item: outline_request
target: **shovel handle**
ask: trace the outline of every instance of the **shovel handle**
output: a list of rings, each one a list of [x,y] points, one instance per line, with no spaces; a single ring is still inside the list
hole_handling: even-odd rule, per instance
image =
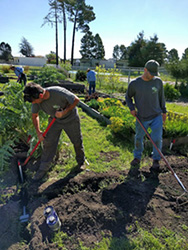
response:
[[[184,192],[188,192],[186,188],[185,188],[183,184],[178,177],[174,171],[165,157],[161,151],[156,145],[147,131],[137,116],[136,117],[136,118],[142,128],[152,143],[153,145],[156,149],[160,155],[162,159],[163,159],[167,166],[170,170],[178,182],[180,186],[181,186],[184,191]]]
[[[40,140],[39,140],[29,155],[26,159],[23,164],[23,166],[27,164],[27,162],[28,162],[35,151],[40,143]],[[54,117],[48,126],[43,134],[43,137],[45,137],[45,136],[55,121],[57,119]]]

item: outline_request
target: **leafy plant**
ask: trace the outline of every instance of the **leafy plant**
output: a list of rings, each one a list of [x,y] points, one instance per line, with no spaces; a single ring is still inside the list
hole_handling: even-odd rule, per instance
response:
[[[82,81],[82,82],[86,80],[87,76],[86,78],[86,72],[78,70],[76,74],[76,81]]]
[[[8,164],[8,158],[14,153],[13,148],[16,141],[20,140],[24,142],[26,141],[29,134],[33,137],[31,146],[36,143],[37,139],[35,131],[34,126],[31,126],[31,104],[23,101],[23,87],[19,83],[13,82],[9,83],[4,85],[4,90],[3,88],[4,96],[0,100],[0,114],[1,112],[0,121],[0,132],[1,130],[0,139],[0,159],[2,168],[6,167],[6,161]],[[44,115],[40,118],[41,128],[47,127],[47,119],[43,119]]]
[[[114,68],[106,70],[103,64],[103,66],[99,65],[101,66],[96,66],[95,73],[96,71],[96,81],[98,88],[110,93],[116,91],[116,92],[125,93],[127,90],[127,83],[120,81],[121,73],[116,67],[116,65],[114,65]]]
[[[0,170],[3,171],[9,166],[10,162],[10,158],[13,154],[14,153],[13,146],[15,145],[13,141],[12,140],[8,140],[7,142],[6,140],[2,147],[0,147]]]
[[[68,61],[64,62],[66,63],[63,62],[60,64],[61,68],[62,68],[67,71],[70,71],[72,68],[72,66],[70,62]]]
[[[9,73],[10,71],[10,66],[7,66],[3,65],[2,68],[2,72],[5,73]]]
[[[128,107],[123,105],[120,101],[114,98],[108,98],[104,99],[100,98],[97,100],[93,100],[89,102],[87,104],[93,108],[97,107],[100,113],[110,119],[111,123],[112,124],[108,125],[112,132],[118,135],[122,135],[128,138],[134,133],[135,129],[135,118],[131,115]],[[176,136],[174,137],[184,136],[188,135],[188,128],[187,126],[188,116],[186,115],[179,114],[172,111],[168,111],[167,115],[167,119],[164,126],[164,137],[169,138]]]
[[[182,82],[179,87],[179,91],[180,91],[182,97],[184,97],[188,98],[188,82]]]
[[[63,74],[59,72],[58,71],[56,68],[52,67],[46,67],[42,68],[39,72],[36,72],[37,76],[37,79],[34,81],[44,87],[48,85],[48,86],[51,85],[57,84],[60,82],[57,80],[65,80],[66,76]]]
[[[96,99],[92,99],[88,102],[88,106],[96,110],[98,110],[100,106],[97,100]]]
[[[181,95],[179,91],[178,90],[174,88],[174,86],[168,83],[167,82],[164,86],[164,92],[166,100],[172,101],[177,100],[180,96]]]

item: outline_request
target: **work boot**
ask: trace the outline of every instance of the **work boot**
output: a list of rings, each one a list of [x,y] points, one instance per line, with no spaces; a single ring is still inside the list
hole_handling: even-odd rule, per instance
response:
[[[152,171],[155,172],[160,172],[160,167],[159,160],[153,160],[153,164],[151,168],[150,169],[151,173]]]
[[[131,163],[131,166],[136,166],[140,164],[140,160],[136,158],[134,158]]]
[[[78,168],[83,171],[85,171],[83,170],[89,171],[88,166],[89,166],[89,162],[85,159],[85,161],[79,164],[78,163]]]

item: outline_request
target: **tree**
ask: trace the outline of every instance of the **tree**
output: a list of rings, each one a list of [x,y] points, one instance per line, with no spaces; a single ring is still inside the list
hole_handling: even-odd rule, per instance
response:
[[[28,42],[26,38],[23,37],[20,44],[19,45],[20,49],[20,53],[27,57],[31,57],[34,56],[33,53],[33,48],[29,42]]]
[[[94,58],[97,59],[104,59],[105,53],[104,46],[101,38],[98,33],[97,33],[94,38],[94,46],[93,50]]]
[[[182,59],[188,59],[188,48],[186,48],[182,56]]]
[[[82,55],[82,59],[93,59],[94,57],[93,53],[94,43],[94,38],[91,31],[88,30],[81,40],[81,45],[80,54]]]
[[[62,7],[59,2],[56,1],[58,0],[49,0],[50,10],[48,14],[44,19],[44,23],[41,25],[43,26],[47,23],[51,24],[52,28],[53,27],[55,23],[55,36],[56,52],[56,64],[58,67],[59,62],[58,61],[59,56],[58,55],[58,22],[61,22],[61,19]]]
[[[13,58],[12,53],[11,55],[12,51],[12,50],[9,44],[4,42],[3,41],[0,45],[0,59],[2,59],[6,61],[8,61]]]
[[[58,0],[60,3],[61,9],[62,7],[63,22],[63,27],[64,33],[63,31],[64,45],[64,64],[66,61],[66,38],[67,22],[66,16],[67,8],[67,4],[72,0]]]
[[[71,59],[71,64],[73,65],[74,48],[75,36],[75,32],[78,30],[84,31],[88,23],[94,20],[95,19],[95,15],[93,11],[93,7],[90,6],[85,4],[85,0],[72,0],[68,2],[67,3],[67,10],[69,14],[69,19],[72,23],[73,21],[73,31],[72,40]]]
[[[113,53],[113,57],[116,61],[120,59],[120,49],[119,45],[115,45],[117,46],[114,46]]]
[[[46,56],[48,65],[49,64],[56,64],[56,53],[52,51],[51,50],[50,54],[47,54]]]
[[[167,57],[168,61],[172,62],[173,61],[179,61],[178,51],[177,50],[173,48],[174,49],[171,49],[168,53]]]
[[[138,67],[143,67],[145,63],[144,59],[143,61],[143,56],[141,50],[146,44],[146,40],[144,38],[144,31],[143,31],[139,33],[136,40],[133,42],[131,44],[128,48],[128,58],[129,66]]]
[[[120,45],[120,59],[122,60],[126,60],[127,58],[127,47],[126,49],[125,45]]]
[[[85,33],[85,34],[81,40],[81,48],[80,52],[82,56],[83,59],[104,59],[105,51],[104,52],[104,47],[102,41],[102,40],[99,35],[100,34],[95,34],[97,35],[93,36],[91,31],[89,30],[89,26],[86,26]]]
[[[182,69],[180,61],[179,60],[177,61],[169,61],[169,62],[165,64],[165,67],[170,74],[176,79],[175,87],[177,88],[178,82],[178,78],[179,80],[182,76]]]
[[[166,47],[164,43],[160,43],[159,44],[157,35],[154,35],[154,37],[150,37],[150,40],[148,40],[144,39],[144,31],[140,32],[135,41],[131,43],[131,44],[127,49],[128,58],[129,66],[138,67],[144,67],[145,64],[148,60],[153,59],[159,62],[160,65],[163,64],[165,58],[167,57],[166,52],[167,52]]]
[[[163,64],[164,60],[164,59],[166,56],[166,49],[163,44],[159,43],[158,42],[158,38],[156,34],[155,33],[154,37],[150,37],[150,40],[148,41],[146,41],[145,45],[141,48],[141,52],[143,60],[143,64],[145,64],[147,61],[152,59],[158,61],[160,65]]]
[[[117,60],[115,61],[120,60],[126,60],[127,58],[127,47],[126,49],[125,45],[116,45],[115,47],[114,45],[113,54],[113,58]]]

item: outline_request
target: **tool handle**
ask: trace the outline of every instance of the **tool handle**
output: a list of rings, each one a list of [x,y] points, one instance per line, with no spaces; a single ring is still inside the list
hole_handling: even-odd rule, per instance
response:
[[[178,182],[179,184],[185,192],[188,192],[181,181],[180,180],[172,168],[163,154],[160,150],[156,145],[147,131],[137,116],[136,117],[136,118],[142,128],[152,143],[153,145],[156,149],[162,158],[165,162],[167,166],[170,170]]]
[[[23,166],[27,164],[27,162],[28,162],[35,151],[40,143],[40,140],[39,140],[29,155],[26,159],[23,164]],[[54,117],[48,126],[43,134],[43,137],[45,137],[45,136],[55,121],[57,119]]]

